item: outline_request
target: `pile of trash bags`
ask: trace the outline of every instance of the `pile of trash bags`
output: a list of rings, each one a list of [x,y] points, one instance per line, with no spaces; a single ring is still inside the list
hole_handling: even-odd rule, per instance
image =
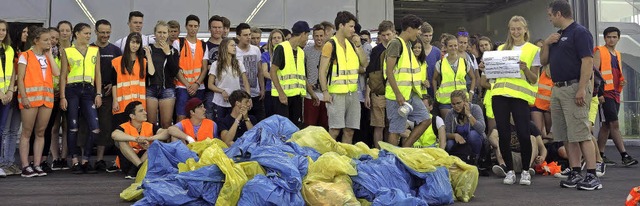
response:
[[[353,145],[336,142],[324,128],[311,126],[299,131],[287,118],[275,115],[262,121],[249,130],[229,148],[220,139],[211,139],[186,145],[180,142],[166,143],[155,141],[148,150],[148,159],[141,167],[134,183],[120,193],[120,197],[127,201],[136,201],[134,205],[444,205],[453,204],[454,200],[468,202],[473,197],[478,181],[478,172],[475,166],[470,165],[438,148],[400,148],[380,141],[381,150],[370,148],[361,142]]]

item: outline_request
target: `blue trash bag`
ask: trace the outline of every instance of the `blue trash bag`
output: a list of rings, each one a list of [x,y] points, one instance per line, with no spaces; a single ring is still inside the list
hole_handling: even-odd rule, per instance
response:
[[[188,190],[187,194],[191,197],[196,197],[202,199],[210,204],[215,204],[218,197],[219,192],[223,185],[225,178],[224,173],[219,169],[217,165],[209,165],[194,171],[184,172],[177,175],[176,178],[180,184]]]
[[[428,173],[426,173],[425,184],[419,188],[417,196],[426,201],[430,205],[446,205],[453,204],[454,202],[453,190],[450,182],[448,169],[445,167],[437,167],[436,171]]]
[[[409,183],[402,177],[406,176],[405,171],[395,165],[397,158],[393,155],[385,152],[381,152],[377,160],[368,155],[363,155],[360,160],[356,160],[356,168],[358,172],[358,175],[351,178],[353,182],[353,189],[357,198],[363,198],[370,202],[373,201],[381,188],[394,188],[405,193],[411,194]]]
[[[285,184],[287,183],[281,183],[284,179],[276,177],[274,173],[270,173],[268,176],[262,175],[256,175],[253,179],[248,181],[243,188],[238,204],[239,205],[267,206],[276,205],[305,205],[305,203],[300,190],[290,190],[279,185]]]
[[[177,179],[175,178],[176,174],[168,174],[163,177],[151,179],[145,178],[142,185],[144,198],[136,202],[134,205],[182,205],[197,199],[188,195],[188,190],[184,188],[179,184]]]
[[[274,115],[256,124],[256,125],[251,129],[243,134],[241,137],[236,140],[232,146],[225,150],[225,152],[229,157],[233,158],[245,156],[247,152],[258,146],[273,145],[280,145],[285,144],[286,140],[290,139],[292,134],[298,131],[298,127],[286,118],[278,115]],[[290,151],[294,151],[291,148]]]
[[[372,203],[373,206],[393,206],[400,205],[423,206],[429,206],[424,200],[414,197],[410,194],[408,194],[398,189],[394,188],[380,188],[376,194],[376,197]]]
[[[163,143],[160,141],[154,141],[149,148],[147,152],[148,156],[148,168],[147,173],[145,179],[152,179],[161,177],[166,175],[173,174],[178,174],[177,164],[185,161],[190,158],[194,158],[196,162],[199,160],[197,154],[189,149],[186,145],[179,141],[177,141],[170,143]]]
[[[289,146],[292,150],[293,151],[284,151],[296,154],[303,156],[307,156],[311,158],[314,162],[315,161],[322,155],[314,149],[310,147],[303,147],[294,142],[286,142],[285,144]]]
[[[160,178],[150,179],[145,179],[142,185],[144,197],[134,205],[214,205],[224,181],[225,176],[216,165],[209,165],[194,171],[185,172],[178,174],[170,174]]]

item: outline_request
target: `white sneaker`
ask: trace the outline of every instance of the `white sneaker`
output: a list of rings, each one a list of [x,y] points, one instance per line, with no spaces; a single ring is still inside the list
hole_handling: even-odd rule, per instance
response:
[[[572,170],[569,168],[564,168],[566,169],[562,171],[562,172],[554,174],[554,177],[559,178],[567,178],[571,172]]]
[[[4,178],[4,177],[8,176],[7,175],[3,169],[1,167],[0,169],[0,177]]]
[[[521,174],[521,178],[519,182],[520,185],[530,185],[531,183],[531,176],[528,171],[523,171]]]
[[[606,164],[604,163],[597,163],[596,168],[596,175],[597,177],[601,177],[605,175],[606,169]]]
[[[510,170],[506,175],[506,176],[503,180],[503,184],[511,185],[515,183],[516,179],[516,178],[515,174],[513,170]]]

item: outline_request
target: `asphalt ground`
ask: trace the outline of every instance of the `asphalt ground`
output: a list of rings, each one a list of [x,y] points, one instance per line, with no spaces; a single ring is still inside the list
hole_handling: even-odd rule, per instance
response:
[[[629,168],[618,166],[609,166],[604,177],[601,178],[604,188],[597,191],[580,191],[576,189],[560,188],[559,183],[560,179],[548,176],[535,175],[530,186],[512,185],[502,185],[502,179],[494,176],[480,177],[475,196],[469,203],[456,202],[457,205],[542,205],[546,206],[561,205],[623,205],[631,187],[640,186],[640,170],[637,165]],[[6,178],[0,178],[0,205],[130,205],[134,203],[121,201],[118,194],[134,181],[125,179],[123,173],[105,173],[77,175],[72,174],[68,171],[57,171],[45,177],[23,178],[18,175],[10,176]],[[619,162],[620,156],[614,146],[607,146],[606,155],[611,159]],[[640,147],[627,147],[628,153],[636,158],[640,157]],[[107,161],[113,160],[114,156],[106,156]]]

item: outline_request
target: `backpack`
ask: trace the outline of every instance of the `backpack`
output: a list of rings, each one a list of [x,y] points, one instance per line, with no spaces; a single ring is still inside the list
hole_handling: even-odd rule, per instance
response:
[[[329,62],[329,66],[327,74],[327,80],[326,78],[327,84],[327,86],[331,83],[332,73],[334,61],[337,61],[336,42],[333,40],[335,39],[329,39],[328,41],[332,46],[333,49],[331,54]],[[339,76],[339,65],[340,64],[336,63],[336,76]],[[345,42],[349,42],[351,44],[352,48],[355,48],[355,45],[351,42],[347,40],[345,40]],[[318,78],[318,86],[320,80]],[[320,65],[320,63],[318,63],[318,68]]]
[[[372,93],[376,94],[377,95],[385,95],[386,85],[386,79],[384,75],[386,68],[384,68],[384,64],[386,57],[386,48],[381,54],[379,58],[379,68],[374,68],[375,70],[368,73],[368,77],[367,84],[370,88]],[[400,47],[400,53],[401,55],[403,51],[403,47]],[[396,61],[396,66],[398,63],[398,61]]]
[[[181,49],[185,47],[186,45],[185,39],[184,37],[180,37],[179,40],[179,44],[181,48]],[[203,54],[204,54],[207,47],[206,48],[206,43],[203,41],[201,40],[197,40],[202,44]],[[183,55],[186,56],[186,53]],[[179,50],[178,52],[180,52]]]

